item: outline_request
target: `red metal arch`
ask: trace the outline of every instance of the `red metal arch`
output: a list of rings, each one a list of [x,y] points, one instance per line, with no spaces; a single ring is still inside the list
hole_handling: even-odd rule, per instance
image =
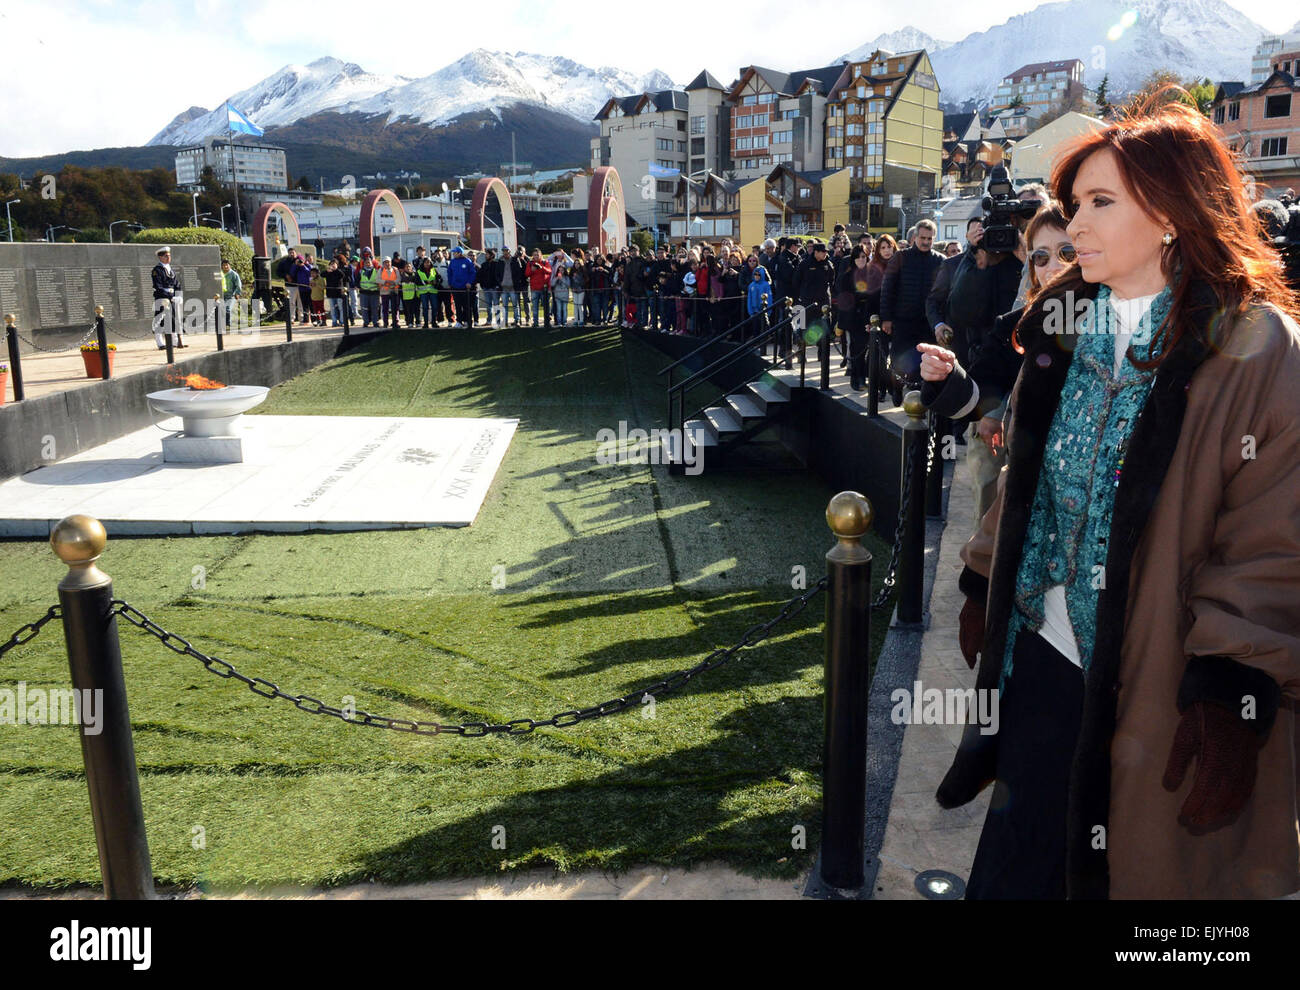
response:
[[[256,256],[269,257],[267,238],[267,224],[273,212],[279,214],[285,224],[289,247],[301,243],[301,236],[296,216],[292,210],[281,202],[269,202],[262,205],[254,216],[252,229],[253,249]]]
[[[368,193],[362,201],[360,215],[358,240],[360,246],[370,247],[372,251],[376,250],[374,240],[376,229],[375,219],[378,206],[381,201],[387,202],[392,212],[396,231],[404,231],[409,229],[409,222],[399,198],[391,189],[377,189]]]
[[[617,252],[627,245],[626,211],[621,181],[617,170],[611,166],[602,166],[594,170],[591,181],[588,202],[588,243],[595,250],[605,253]],[[610,218],[615,221],[615,229],[612,233],[604,229],[605,221]]]
[[[516,221],[512,198],[506,186],[498,177],[485,177],[476,183],[472,201],[469,230],[469,244],[474,251],[484,251],[484,233],[485,211],[489,195],[495,193],[501,209],[501,219],[504,244],[507,250],[513,253],[518,246]]]

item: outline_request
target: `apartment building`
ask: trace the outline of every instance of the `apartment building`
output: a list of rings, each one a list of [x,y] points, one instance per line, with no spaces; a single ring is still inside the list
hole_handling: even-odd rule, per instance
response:
[[[602,131],[591,143],[591,166],[613,164],[623,176],[629,211],[640,223],[664,225],[672,215],[685,224],[684,192],[671,169],[707,183],[709,175],[739,186],[770,177],[779,165],[798,175],[847,170],[854,203],[852,223],[884,231],[897,228],[899,209],[914,208],[918,199],[932,197],[942,165],[942,115],[938,107],[939,87],[926,51],[900,53],[876,51],[869,59],[789,72],[753,65],[743,67],[729,86],[704,70],[683,90],[611,98],[596,117]]]
[[[1270,36],[1262,39],[1252,58],[1250,84],[1263,83],[1275,71],[1279,70],[1300,76],[1300,34],[1288,37],[1280,36]]]
[[[677,173],[685,171],[687,152],[688,97],[684,91],[665,90],[657,92],[610,98],[595,117],[600,129],[599,135],[591,140],[591,167],[613,166],[621,176],[628,212],[642,226],[662,224],[671,211]]]
[[[1003,163],[1006,148],[1009,143],[1002,121],[996,117],[984,123],[977,112],[944,114],[943,120],[942,169],[940,196],[946,199],[975,195],[982,189],[989,171],[995,166]]]
[[[939,86],[927,53],[923,50],[900,53],[877,50],[866,60],[845,64],[841,75],[827,95],[824,168],[849,170],[851,208],[849,223],[854,229],[867,228],[877,233],[897,230],[901,214],[915,221],[922,200],[933,198],[941,177],[944,128],[943,115],[939,107]]]
[[[234,171],[241,189],[286,189],[289,183],[285,149],[246,141],[236,141],[233,146]],[[217,181],[224,185],[231,185],[231,145],[230,140],[210,137],[201,145],[183,148],[176,152],[174,160],[177,187],[188,189],[200,184],[202,171],[206,167],[213,168]]]
[[[1274,53],[1273,70],[1265,80],[1248,86],[1240,82],[1223,82],[1218,87],[1211,108],[1211,118],[1219,128],[1230,150],[1239,155],[1244,167],[1255,183],[1255,198],[1275,197],[1289,187],[1300,188],[1300,64],[1300,44],[1294,51],[1280,50]]]
[[[1004,124],[1008,137],[1021,138],[1044,116],[1067,109],[1088,110],[1086,92],[1083,81],[1084,63],[1078,58],[1026,64],[1002,79],[990,104],[990,113],[1004,117]],[[1005,111],[1013,111],[1022,107],[1023,112],[1003,115]]]

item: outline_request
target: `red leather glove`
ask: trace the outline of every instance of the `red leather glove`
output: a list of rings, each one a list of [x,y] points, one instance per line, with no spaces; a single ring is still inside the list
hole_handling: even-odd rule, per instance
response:
[[[959,642],[963,656],[971,669],[974,669],[983,646],[985,627],[985,603],[969,596],[959,615]]]
[[[1179,813],[1178,821],[1195,834],[1213,831],[1233,821],[1246,804],[1253,790],[1257,769],[1257,755],[1265,740],[1235,710],[1213,702],[1197,701],[1187,707],[1177,728],[1162,780],[1164,788],[1172,793],[1180,787],[1193,757],[1197,763],[1192,787]]]

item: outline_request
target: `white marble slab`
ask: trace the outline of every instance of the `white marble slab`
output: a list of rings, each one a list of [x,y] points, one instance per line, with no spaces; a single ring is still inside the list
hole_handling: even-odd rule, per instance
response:
[[[259,531],[354,530],[468,525],[473,522],[514,435],[517,419],[278,416],[246,416],[240,421],[245,454],[243,463],[201,464],[163,462],[161,443],[168,431],[150,426],[52,465],[0,483],[0,536],[47,536],[60,519],[77,512],[100,518],[111,535],[215,534]],[[179,420],[168,420],[158,425],[179,427]]]

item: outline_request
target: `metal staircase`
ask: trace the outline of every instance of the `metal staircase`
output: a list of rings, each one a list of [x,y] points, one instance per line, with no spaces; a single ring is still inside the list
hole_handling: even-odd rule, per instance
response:
[[[727,451],[747,441],[775,423],[790,407],[792,392],[806,381],[803,347],[795,344],[791,317],[770,325],[768,309],[710,339],[659,373],[668,375],[668,429],[662,437],[662,460],[673,473],[700,474],[706,463],[716,464],[724,460]],[[761,369],[739,387],[718,393],[714,378],[730,377],[738,363],[761,356]],[[755,323],[759,329],[750,339],[737,343],[720,356],[710,360],[704,352],[735,332],[745,333]],[[676,370],[693,365],[702,365],[681,380],[673,381]],[[796,350],[800,366],[797,372],[790,367]],[[699,395],[710,396],[700,404]]]

